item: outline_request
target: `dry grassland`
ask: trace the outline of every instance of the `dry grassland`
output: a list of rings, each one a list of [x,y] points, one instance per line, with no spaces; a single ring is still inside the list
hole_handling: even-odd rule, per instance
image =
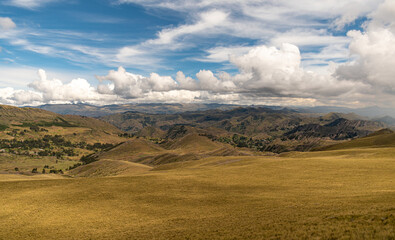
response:
[[[137,171],[136,175],[113,177],[101,177],[58,179],[46,179],[34,181],[17,181],[11,178],[7,181],[0,182],[0,239],[395,239],[395,148],[357,149],[307,153],[293,153],[278,157],[248,156],[226,157],[212,157],[201,160],[162,165],[151,171]]]

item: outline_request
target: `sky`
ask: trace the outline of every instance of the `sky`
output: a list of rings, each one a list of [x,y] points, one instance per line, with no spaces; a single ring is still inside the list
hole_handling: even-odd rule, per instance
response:
[[[0,5],[0,104],[22,105],[37,105],[49,103],[86,103],[99,105],[141,102],[258,104],[288,106],[331,106],[364,107],[370,106],[395,107],[395,0],[292,0],[88,0],[1,0]]]

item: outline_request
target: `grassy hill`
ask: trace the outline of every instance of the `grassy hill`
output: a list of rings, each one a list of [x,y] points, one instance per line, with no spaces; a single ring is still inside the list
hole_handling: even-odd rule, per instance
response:
[[[32,127],[37,129],[38,128],[44,129],[49,131],[36,131],[36,133],[44,132],[49,134],[53,133],[63,133],[60,135],[79,135],[83,137],[85,134],[89,134],[91,141],[99,142],[103,140],[102,142],[116,142],[120,140],[115,137],[111,137],[122,133],[123,132],[112,125],[97,119],[71,115],[62,115],[40,109],[32,108],[21,108],[4,105],[0,105],[0,123],[2,127],[1,131],[23,130],[27,130]],[[73,130],[78,131],[74,134]]]
[[[78,163],[82,156],[99,151],[119,143],[125,141],[125,138],[121,137],[123,132],[112,125],[101,120],[85,117],[69,115],[61,115],[40,109],[32,108],[21,108],[10,106],[0,105],[0,172],[4,172],[16,174],[47,173],[56,173],[63,172],[68,168]]]
[[[161,144],[155,144],[148,140],[143,138],[133,138],[107,151],[104,151],[90,156],[93,161],[112,160],[126,161],[144,164],[150,166],[154,166],[176,162],[196,160],[212,156],[227,156],[252,155],[253,152],[246,150],[240,150],[225,144],[218,142],[212,140],[195,132],[197,130],[190,127],[188,131],[182,133],[181,135],[173,133],[169,139]],[[84,166],[78,167],[83,169]]]
[[[383,130],[378,131],[367,136],[362,138],[356,139],[338,144],[328,146],[321,148],[317,149],[320,150],[337,150],[355,148],[376,148],[391,147],[395,147],[395,133],[391,130],[387,129],[383,129]]]
[[[68,173],[69,176],[78,177],[99,177],[112,176],[135,175],[145,173],[151,169],[149,166],[141,164],[126,161],[118,160],[114,160],[104,159],[106,160],[101,160],[85,165],[79,167],[71,170]]]
[[[168,143],[166,147],[167,149],[178,150],[188,152],[203,152],[212,151],[220,148],[224,145],[217,142],[215,142],[206,137],[195,134],[191,133],[193,134],[188,134],[180,138],[175,140]]]
[[[156,145],[151,142],[141,138],[136,138],[129,140],[122,144],[108,151],[99,154],[98,159],[108,159],[117,160],[132,161],[142,157],[156,155],[165,152],[166,150]]]

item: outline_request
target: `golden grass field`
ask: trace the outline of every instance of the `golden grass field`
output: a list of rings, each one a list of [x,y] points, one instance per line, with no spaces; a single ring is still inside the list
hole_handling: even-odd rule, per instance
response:
[[[256,156],[210,157],[199,160],[166,164],[153,168],[119,162],[119,166],[128,165],[129,170],[116,177],[100,177],[51,179],[51,174],[43,175],[43,180],[38,176],[20,176],[2,175],[0,179],[0,239],[395,239],[395,147],[377,148],[357,148],[318,152],[284,154],[278,157]]]

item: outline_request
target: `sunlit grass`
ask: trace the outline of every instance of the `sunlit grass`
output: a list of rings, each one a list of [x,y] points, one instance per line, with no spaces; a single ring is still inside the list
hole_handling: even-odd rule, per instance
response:
[[[201,160],[162,165],[155,171],[133,176],[98,178],[85,178],[33,181],[12,181],[0,183],[0,239],[393,239],[395,235],[395,169],[394,148],[374,149],[363,149],[310,153],[293,153],[283,157],[213,157]]]

